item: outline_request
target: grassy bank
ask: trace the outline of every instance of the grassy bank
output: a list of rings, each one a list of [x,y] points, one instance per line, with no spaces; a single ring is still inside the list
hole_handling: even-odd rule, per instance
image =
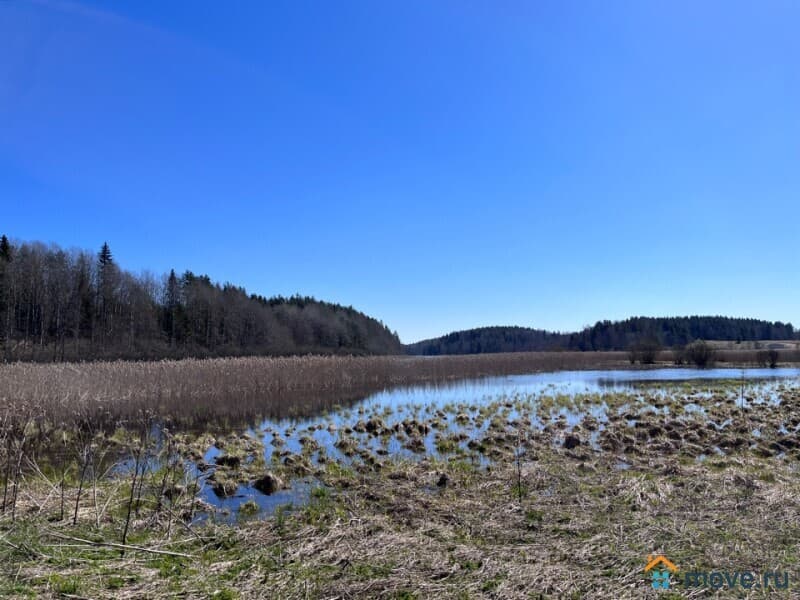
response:
[[[462,461],[389,464],[378,473],[339,472],[334,488],[319,488],[308,507],[260,522],[175,530],[171,538],[152,526],[134,535],[124,557],[116,547],[104,545],[110,532],[102,526],[61,527],[44,519],[32,518],[2,530],[2,594],[11,597],[168,598],[176,595],[195,598],[433,598],[621,598],[666,597],[651,591],[643,570],[646,554],[663,550],[681,567],[694,569],[789,570],[796,564],[800,511],[794,499],[800,491],[794,470],[784,464],[749,456],[700,465],[673,457],[649,457],[646,463],[620,471],[612,459],[574,457],[563,451],[543,449],[522,468],[523,494],[517,494],[517,472],[511,463],[484,472]],[[711,591],[674,589],[675,597],[698,597]]]

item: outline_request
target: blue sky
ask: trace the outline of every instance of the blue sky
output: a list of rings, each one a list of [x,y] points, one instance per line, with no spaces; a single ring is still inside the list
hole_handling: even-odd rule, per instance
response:
[[[793,2],[475,2],[461,1],[313,2],[87,2],[4,0],[0,13],[0,230],[17,239],[33,239],[90,249],[107,240],[120,264],[134,271],[194,270],[265,295],[302,293],[351,305],[383,320],[407,342],[473,326],[507,323],[570,331],[601,319],[645,315],[721,314],[800,322],[797,231],[800,214],[800,5]]]

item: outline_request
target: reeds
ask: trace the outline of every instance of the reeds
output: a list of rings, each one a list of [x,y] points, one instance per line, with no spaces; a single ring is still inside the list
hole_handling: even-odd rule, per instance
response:
[[[113,466],[127,457],[131,479],[121,543],[125,544],[132,514],[141,504],[142,488],[149,468],[148,453],[164,451],[164,427],[204,430],[232,429],[260,417],[304,416],[353,402],[372,392],[389,387],[426,382],[431,383],[462,378],[560,369],[616,366],[624,360],[623,353],[526,353],[432,358],[416,357],[352,357],[316,356],[277,358],[237,358],[147,362],[106,362],[59,364],[18,363],[0,366],[0,514],[15,521],[20,484],[26,469],[47,471],[59,498],[59,522],[67,518],[76,526],[87,503],[94,505],[96,522],[104,510],[97,499],[99,483]],[[156,502],[156,512],[160,511],[167,479],[162,472]],[[158,432],[159,441],[150,437],[151,427]],[[166,443],[167,454],[174,451]]]
[[[4,418],[34,406],[37,414],[52,424],[68,423],[75,426],[107,429],[145,412],[180,422],[184,425],[201,427],[248,415],[269,416],[303,415],[357,398],[361,395],[389,387],[476,377],[566,369],[606,368],[624,365],[625,354],[621,352],[592,353],[561,352],[557,353],[524,353],[435,357],[362,357],[316,356],[273,358],[262,357],[143,362],[110,362],[47,364],[16,363],[0,366],[0,427]]]

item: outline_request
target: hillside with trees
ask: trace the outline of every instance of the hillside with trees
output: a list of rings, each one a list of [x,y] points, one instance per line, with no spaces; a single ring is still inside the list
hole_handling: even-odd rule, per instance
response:
[[[407,350],[410,354],[421,355],[470,354],[535,351],[547,350],[560,348],[563,342],[563,335],[542,330],[513,326],[494,326],[454,332],[444,336],[407,345]]]
[[[107,243],[97,252],[68,250],[37,242],[12,243],[4,234],[0,239],[0,344],[3,360],[65,360],[298,354],[313,353],[364,354],[394,354],[403,352],[400,340],[382,323],[350,307],[319,301],[310,297],[266,297],[247,293],[243,287],[212,282],[208,277],[187,271],[178,275],[174,270],[160,278],[149,274],[134,275],[117,264]]]
[[[717,316],[690,316],[688,317],[634,317],[621,321],[602,321],[578,333],[569,334],[566,348],[576,350],[626,350],[634,344],[646,339],[655,340],[663,347],[676,347],[683,346],[697,340],[751,341],[766,340],[787,340],[796,338],[796,333],[791,323],[776,322],[754,319]]]
[[[663,347],[682,347],[696,340],[725,340],[735,342],[800,339],[791,324],[753,319],[707,316],[655,318],[638,316],[621,321],[601,321],[578,332],[566,333],[519,327],[487,327],[461,331],[403,346],[398,337],[381,322],[352,308],[300,296],[271,298],[249,293],[241,286],[213,282],[209,277],[188,271],[157,276],[147,273],[134,275],[117,264],[107,243],[97,252],[70,250],[37,242],[12,243],[5,235],[0,237],[0,345],[3,360],[61,361],[126,358],[145,359],[217,356],[305,354],[309,353],[434,355],[567,350],[651,350]]]
[[[577,350],[583,351],[626,350],[643,343],[659,347],[682,347],[696,340],[723,340],[736,342],[766,340],[784,340],[799,339],[791,323],[773,322],[763,320],[715,316],[660,317],[635,317],[620,321],[602,321],[579,332],[562,333],[519,327],[490,327],[459,331],[437,338],[422,341],[405,346],[408,353],[418,355],[463,354],[528,351]]]

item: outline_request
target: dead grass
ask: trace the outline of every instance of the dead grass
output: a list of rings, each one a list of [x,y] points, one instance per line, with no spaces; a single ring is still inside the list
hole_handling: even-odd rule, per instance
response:
[[[649,470],[620,471],[604,460],[577,461],[561,453],[546,451],[524,469],[528,492],[520,503],[512,492],[515,471],[510,466],[469,478],[442,465],[420,464],[394,470],[378,479],[366,478],[340,498],[342,515],[323,527],[319,523],[303,524],[287,535],[268,522],[250,532],[261,544],[282,546],[282,568],[261,575],[279,597],[302,597],[310,589],[311,597],[522,598],[630,598],[657,597],[643,571],[646,554],[663,551],[683,568],[745,570],[790,569],[795,563],[799,510],[794,498],[800,489],[790,469],[748,457],[736,461],[723,471],[715,472],[699,465],[654,458]],[[446,489],[430,491],[443,468],[451,476]],[[675,589],[681,598],[708,595],[708,591]],[[371,576],[361,578],[359,565],[372,565]],[[776,480],[767,483],[758,477],[768,471]],[[298,579],[292,574],[298,571],[317,575]]]
[[[58,425],[89,421],[112,426],[145,412],[189,426],[202,427],[211,422],[224,425],[226,420],[238,423],[256,417],[306,416],[353,402],[373,392],[392,387],[500,375],[565,370],[629,368],[626,352],[534,352],[434,357],[384,356],[365,357],[315,356],[269,358],[262,357],[140,362],[123,361],[107,362],[46,364],[17,363],[0,365],[0,430],[7,417],[28,416]],[[754,352],[733,350],[718,353],[719,366],[753,365]],[[661,367],[671,365],[670,352],[663,352]],[[783,354],[781,361],[799,358]]]
[[[677,586],[667,594],[653,592],[643,571],[646,555],[663,552],[685,570],[788,571],[794,580],[800,534],[800,481],[797,469],[800,447],[798,389],[779,385],[780,402],[755,402],[760,388],[742,388],[733,380],[696,391],[690,384],[678,385],[668,398],[644,388],[634,394],[587,395],[574,398],[507,399],[484,407],[479,420],[490,423],[479,444],[492,460],[488,468],[477,467],[479,456],[464,454],[407,462],[361,454],[349,467],[314,471],[321,483],[310,504],[259,522],[196,526],[182,514],[192,503],[191,480],[180,481],[185,501],[160,505],[165,478],[157,471],[147,473],[143,508],[134,515],[124,557],[118,546],[130,496],[129,477],[91,478],[75,525],[60,509],[59,471],[37,471],[38,446],[28,446],[18,455],[32,461],[19,473],[16,515],[0,514],[0,597],[87,598],[612,598],[727,597],[733,592]],[[84,384],[98,396],[76,401],[108,403],[112,389],[128,389],[130,394],[119,402],[137,402],[157,385],[146,377],[165,377],[158,383],[189,412],[191,396],[221,401],[225,386],[210,379],[194,382],[204,391],[194,392],[183,380],[199,362],[253,401],[270,380],[253,363],[216,365],[217,360],[167,363],[159,376],[158,363],[93,365],[75,366],[73,385]],[[571,431],[558,413],[568,400],[569,406],[602,402],[615,409],[594,443],[590,441],[597,422],[589,414]],[[516,428],[529,427],[535,414],[548,424],[540,430],[525,430],[520,477],[514,457],[522,438]],[[352,370],[358,362],[320,361],[336,383],[336,368]],[[77,498],[74,467],[67,487],[67,506]],[[776,597],[797,597],[792,588],[772,591]],[[110,384],[95,378],[105,367],[114,379]],[[228,415],[210,404],[200,403],[199,410]],[[467,421],[459,416],[464,407],[453,406],[448,418]],[[763,591],[741,591],[738,597],[761,597]],[[250,450],[263,455],[264,449],[255,442]],[[168,387],[178,371],[179,388]],[[313,384],[300,378],[293,389]],[[703,404],[704,414],[685,407]],[[714,447],[724,448],[726,455],[714,455]],[[650,406],[668,410],[637,412]],[[119,441],[103,438],[111,448]]]
[[[194,555],[194,560],[137,554],[123,559],[95,549],[91,560],[42,528],[28,544],[47,555],[5,560],[4,572],[42,597],[60,597],[54,584],[71,577],[80,582],[76,595],[95,598],[137,597],[164,598],[177,594],[189,598],[218,597],[267,598],[668,598],[651,590],[643,569],[647,553],[664,552],[684,570],[790,570],[796,565],[800,510],[796,500],[800,487],[793,463],[743,454],[726,459],[724,468],[645,451],[629,471],[615,468],[616,457],[598,454],[580,455],[549,445],[535,446],[522,466],[525,492],[521,501],[514,491],[516,475],[511,455],[486,472],[461,462],[387,463],[382,470],[355,472],[337,488],[317,495],[309,506],[284,516],[233,527],[197,528],[194,538],[182,534],[171,544],[151,541],[149,545]],[[713,597],[711,590],[674,587],[672,597]],[[123,572],[127,578],[120,589],[107,589]],[[12,533],[3,532],[5,544],[20,539]],[[794,597],[791,589],[775,597]],[[448,483],[437,486],[444,473]]]
[[[111,423],[147,412],[170,419],[200,426],[227,418],[241,420],[248,417],[311,414],[388,387],[496,375],[570,369],[611,368],[625,365],[625,354],[616,352],[600,353],[563,352],[559,353],[524,353],[437,357],[362,357],[316,356],[273,358],[262,357],[143,362],[130,361],[52,364],[14,363],[0,366],[0,415],[31,412],[54,423],[71,422],[77,417]]]

